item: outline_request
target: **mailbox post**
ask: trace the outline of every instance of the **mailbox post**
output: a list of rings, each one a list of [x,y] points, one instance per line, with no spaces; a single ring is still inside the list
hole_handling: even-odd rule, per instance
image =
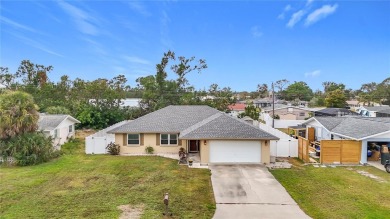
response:
[[[164,211],[163,215],[168,215],[173,216],[171,215],[173,214],[168,212],[169,197],[168,193],[165,193],[164,197],[163,202],[165,206],[165,213]]]

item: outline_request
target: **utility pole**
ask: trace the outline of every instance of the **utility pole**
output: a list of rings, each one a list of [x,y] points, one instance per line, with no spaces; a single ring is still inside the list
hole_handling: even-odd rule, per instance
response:
[[[274,84],[272,81],[272,113],[273,111],[272,116],[273,114],[272,119],[272,128],[274,128],[274,124],[275,116],[274,112],[275,114],[274,109],[275,101],[274,88]]]

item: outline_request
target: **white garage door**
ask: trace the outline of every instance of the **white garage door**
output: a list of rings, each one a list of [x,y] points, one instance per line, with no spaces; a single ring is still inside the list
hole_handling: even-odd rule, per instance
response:
[[[210,140],[210,163],[261,163],[261,145],[260,141],[244,141]]]

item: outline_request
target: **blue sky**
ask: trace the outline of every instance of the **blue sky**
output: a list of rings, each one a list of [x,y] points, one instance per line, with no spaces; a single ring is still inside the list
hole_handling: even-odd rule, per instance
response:
[[[2,1],[0,3],[0,64],[15,72],[22,59],[29,59],[35,63],[54,66],[54,70],[49,77],[56,82],[64,73],[73,79],[77,77],[88,80],[99,78],[110,78],[123,73],[128,79],[130,85],[134,86],[136,78],[155,73],[155,64],[160,61],[163,53],[170,49],[179,55],[206,59],[209,67],[200,74],[194,72],[189,75],[190,82],[198,89],[206,88],[213,83],[231,87],[234,91],[255,90],[258,83],[268,83],[281,79],[292,81],[305,81],[314,89],[322,89],[321,82],[332,81],[346,84],[348,88],[357,89],[365,82],[380,82],[390,76],[390,1],[257,1],[64,1]]]

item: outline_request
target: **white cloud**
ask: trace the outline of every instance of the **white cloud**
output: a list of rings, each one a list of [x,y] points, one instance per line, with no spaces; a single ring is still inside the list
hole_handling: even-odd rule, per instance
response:
[[[306,12],[304,10],[300,10],[296,12],[291,16],[291,17],[289,21],[286,25],[287,27],[292,28],[296,25],[295,24],[299,22],[305,14]]]
[[[168,13],[164,10],[163,9],[162,14],[160,21],[161,23],[160,30],[161,36],[160,40],[163,46],[167,48],[172,49],[172,44],[173,44],[169,34],[169,24],[171,20],[170,19]]]
[[[49,49],[45,46],[39,42],[23,36],[18,34],[12,33],[10,33],[21,40],[25,44],[40,50],[50,54],[55,55],[60,57],[64,57],[64,56],[60,54]]]
[[[255,38],[261,37],[263,34],[260,30],[261,29],[257,26],[253,26],[251,29],[252,36]]]
[[[314,71],[305,73],[305,77],[316,77],[320,75],[321,71],[322,70],[316,70]]]
[[[0,15],[0,20],[1,22],[9,25],[16,29],[20,29],[32,32],[36,32],[34,33],[38,32],[34,29],[21,24],[14,21],[8,18],[1,16]]]
[[[313,24],[317,22],[322,19],[326,18],[328,15],[332,14],[337,10],[338,6],[337,4],[332,5],[334,6],[328,5],[323,5],[321,8],[317,9],[308,15],[305,22],[305,26],[308,26]]]
[[[151,14],[146,8],[140,1],[129,1],[127,2],[130,8],[135,11],[145,16],[151,16]]]
[[[291,5],[287,4],[289,5],[286,5],[282,13],[278,15],[278,19],[284,19],[285,17],[285,13],[291,10],[292,10],[292,9]]]
[[[307,0],[306,5],[307,6],[311,5],[311,3],[315,0]]]
[[[99,31],[97,27],[96,28],[97,19],[95,18],[85,11],[70,4],[63,1],[59,1],[58,3],[61,8],[72,17],[77,27],[82,33],[90,35],[99,35]]]
[[[147,65],[150,65],[151,64],[150,61],[134,56],[123,56],[124,59],[132,63]]]

